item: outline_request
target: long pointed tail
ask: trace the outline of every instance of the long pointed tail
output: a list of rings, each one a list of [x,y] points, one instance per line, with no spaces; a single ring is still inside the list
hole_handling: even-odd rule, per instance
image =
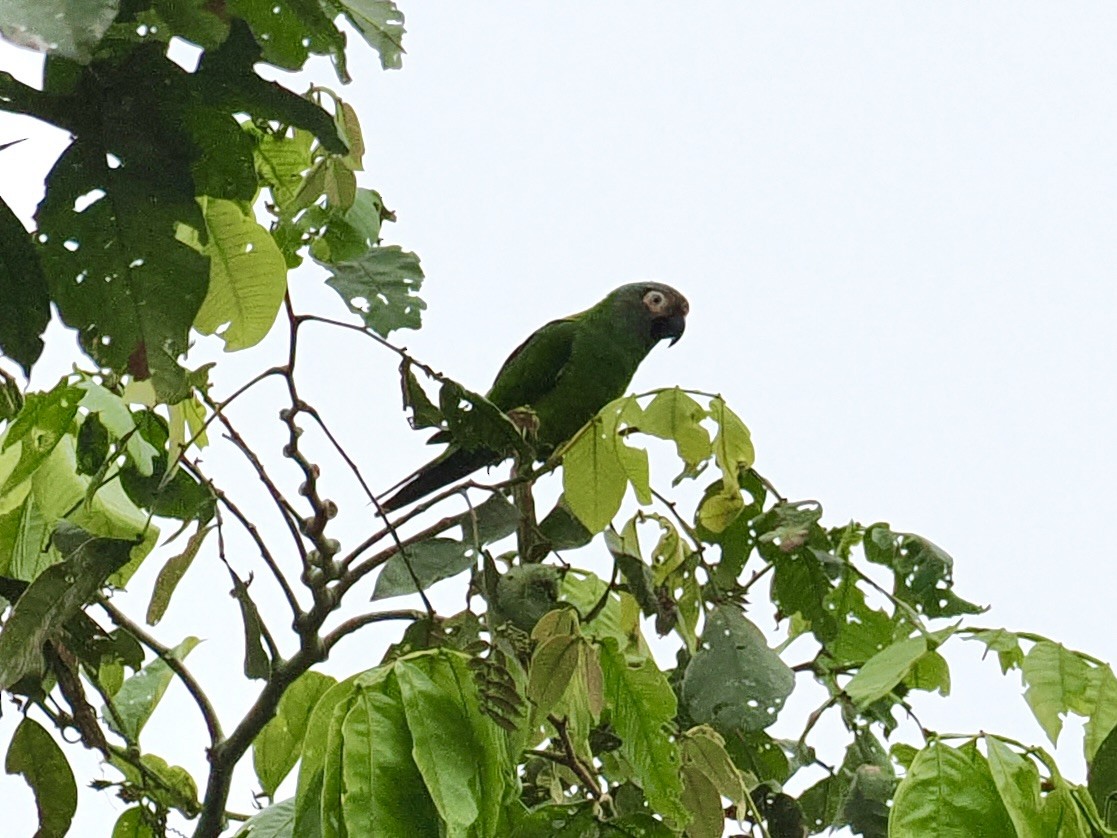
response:
[[[500,458],[483,449],[471,451],[458,449],[450,451],[423,467],[410,478],[403,483],[397,491],[388,498],[380,502],[381,509],[385,512],[391,512],[401,508],[472,473],[481,467],[498,463]]]

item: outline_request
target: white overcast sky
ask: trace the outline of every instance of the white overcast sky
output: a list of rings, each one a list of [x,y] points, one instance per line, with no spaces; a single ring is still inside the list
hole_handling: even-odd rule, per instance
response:
[[[957,591],[994,608],[975,622],[1044,634],[1105,659],[1117,659],[1111,614],[1114,545],[1106,532],[1117,506],[1114,379],[1117,371],[1117,158],[1117,7],[1109,3],[754,3],[466,4],[406,2],[408,51],[402,72],[382,73],[372,53],[355,43],[348,97],[361,114],[368,150],[362,185],[379,189],[399,219],[384,238],[420,253],[427,276],[425,329],[394,338],[444,373],[483,391],[506,354],[543,321],[586,308],[618,284],[650,277],[673,284],[692,301],[687,335],[674,349],[657,349],[642,366],[634,390],[676,384],[722,393],[754,432],[759,469],[789,496],[821,500],[829,523],[884,521],[932,539],[955,557]],[[399,413],[394,358],[366,341],[330,335],[307,353],[308,395],[321,404],[377,486],[388,485],[430,455]],[[217,678],[229,726],[249,694],[239,687],[240,628],[228,583],[212,559],[190,572],[157,635],[172,644],[191,631],[209,639],[190,658],[203,680]],[[955,644],[952,697],[916,696],[923,724],[942,731],[991,730],[1046,745],[1020,695],[1018,676],[1003,678],[972,644]],[[3,153],[0,192],[26,219],[41,194],[41,180],[64,140],[0,114],[0,140],[34,138]],[[198,716],[176,685],[145,733],[145,744],[203,775]],[[343,675],[374,664],[398,629],[372,630],[340,647],[325,669]],[[103,835],[123,805],[107,796],[83,791],[75,834]],[[292,289],[302,307],[341,313],[314,270],[294,276]],[[0,790],[23,835],[33,831],[33,803],[21,780],[4,776]],[[1058,749],[1068,776],[1083,780],[1079,726],[1070,724]],[[36,56],[2,45],[0,67],[34,81]],[[357,513],[348,544],[370,527],[358,494],[346,483],[336,494]],[[242,372],[271,364],[280,341],[231,359]],[[241,407],[245,427],[270,427],[277,406],[261,396],[259,411]],[[134,611],[140,614],[156,568],[154,560],[133,586]],[[806,689],[784,716],[801,720],[819,697]],[[71,357],[54,348],[41,387],[66,368]],[[823,729],[814,743],[824,749],[844,740]],[[79,756],[79,782],[100,774]],[[7,738],[16,715],[7,704],[0,731]],[[448,584],[445,602],[460,603],[461,589]],[[336,87],[324,64],[313,77]],[[227,393],[241,371],[219,378]],[[242,469],[229,480],[253,485]]]

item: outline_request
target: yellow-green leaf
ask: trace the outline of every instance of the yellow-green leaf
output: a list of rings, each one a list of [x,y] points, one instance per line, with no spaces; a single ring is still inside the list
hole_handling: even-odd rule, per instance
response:
[[[210,259],[210,280],[207,295],[195,319],[194,328],[204,334],[217,334],[224,340],[226,352],[252,347],[265,337],[275,320],[286,289],[286,262],[272,236],[249,214],[245,214],[236,202],[208,198],[202,200],[209,239],[203,251]]]

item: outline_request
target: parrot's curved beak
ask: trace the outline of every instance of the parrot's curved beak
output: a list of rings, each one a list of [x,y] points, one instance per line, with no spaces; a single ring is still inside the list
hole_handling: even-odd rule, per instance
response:
[[[669,346],[673,346],[682,336],[685,330],[686,320],[685,314],[677,313],[672,315],[655,320],[652,325],[652,336],[657,341],[667,338],[671,338]]]

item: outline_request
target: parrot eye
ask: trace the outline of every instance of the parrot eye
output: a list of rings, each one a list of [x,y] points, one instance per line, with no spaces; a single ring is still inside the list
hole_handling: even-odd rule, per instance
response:
[[[655,290],[653,290],[646,293],[643,300],[646,307],[653,312],[657,313],[662,309],[666,302],[664,294]]]

